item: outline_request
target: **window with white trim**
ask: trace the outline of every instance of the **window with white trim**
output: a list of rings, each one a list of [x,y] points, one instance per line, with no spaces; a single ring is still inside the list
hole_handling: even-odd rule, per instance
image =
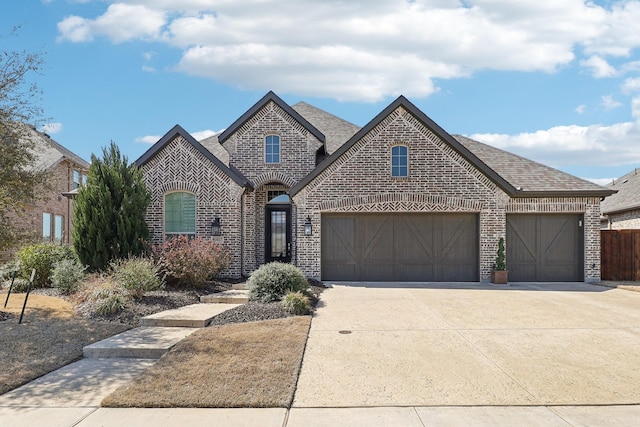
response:
[[[398,145],[391,148],[391,173],[392,177],[408,177],[408,147],[404,145]]]
[[[280,137],[277,135],[267,135],[265,138],[265,163],[280,163]]]
[[[165,195],[164,217],[165,219],[165,234],[195,234],[196,230],[196,202],[195,194],[187,192],[173,192]]]

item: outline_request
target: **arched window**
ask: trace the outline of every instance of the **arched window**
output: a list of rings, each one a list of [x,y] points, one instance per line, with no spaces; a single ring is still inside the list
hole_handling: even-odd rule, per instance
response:
[[[165,216],[165,234],[195,234],[196,230],[196,211],[195,194],[186,192],[173,192],[165,195],[164,218]]]
[[[399,145],[391,148],[391,175],[394,177],[408,177],[408,147],[403,145]]]
[[[267,135],[265,138],[265,163],[280,163],[280,137],[277,135]]]

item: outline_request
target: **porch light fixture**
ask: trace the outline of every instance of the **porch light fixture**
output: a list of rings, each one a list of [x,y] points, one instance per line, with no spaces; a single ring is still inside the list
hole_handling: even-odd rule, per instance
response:
[[[211,225],[211,234],[214,236],[220,236],[221,234],[221,222],[219,217],[215,217],[212,222]]]
[[[310,216],[308,216],[304,224],[304,235],[307,236],[311,236],[312,234],[312,225],[311,221]]]

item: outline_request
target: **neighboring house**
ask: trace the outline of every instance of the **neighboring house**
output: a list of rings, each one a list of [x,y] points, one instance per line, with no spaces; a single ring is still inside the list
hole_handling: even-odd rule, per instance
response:
[[[607,198],[601,203],[602,223],[602,229],[610,229],[614,230],[629,229],[640,229],[640,172],[637,168],[620,178],[607,185],[607,188],[618,191],[617,193]]]
[[[55,141],[48,135],[29,127],[24,138],[30,138],[35,144],[34,148],[35,162],[33,166],[35,169],[48,171],[48,183],[50,187],[45,194],[45,198],[29,205],[23,215],[15,215],[15,222],[17,226],[23,229],[32,231],[33,239],[61,243],[71,243],[70,237],[72,225],[73,201],[64,196],[86,182],[89,163],[73,153]],[[6,258],[8,253],[2,257]]]
[[[229,247],[234,258],[225,275],[231,277],[246,276],[263,263],[273,261],[293,262],[308,276],[324,280],[373,281],[455,281],[474,282],[487,280],[495,260],[498,240],[505,236],[510,281],[597,281],[600,277],[600,199],[612,194],[611,190],[462,136],[451,136],[401,95],[362,129],[306,103],[289,106],[271,91],[221,133],[199,143],[178,124],[137,160],[153,198],[146,215],[155,244],[176,233],[213,239]]]

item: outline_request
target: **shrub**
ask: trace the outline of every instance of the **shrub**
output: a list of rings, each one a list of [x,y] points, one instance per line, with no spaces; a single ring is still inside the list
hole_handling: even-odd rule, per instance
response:
[[[145,292],[164,288],[164,281],[160,274],[160,267],[151,260],[146,258],[138,257],[133,257],[125,260],[119,260],[111,264],[113,282],[118,286],[124,289],[132,298],[139,298],[143,296]]]
[[[231,259],[230,251],[213,241],[205,240],[200,237],[190,239],[185,236],[176,236],[155,247],[154,252],[167,276],[175,281],[183,282],[192,287],[200,287],[208,280],[214,279],[221,271],[229,266]]]
[[[299,291],[304,292],[308,289],[308,282],[301,270],[291,264],[276,262],[272,262],[261,266],[252,274],[247,283],[250,300],[256,300],[264,302],[279,301],[288,291],[297,292]]]
[[[29,280],[21,277],[16,277],[13,283],[12,292],[13,293],[18,293],[25,292],[28,290],[29,284]],[[10,286],[11,281],[7,282],[6,283],[6,287]]]
[[[36,272],[33,284],[34,288],[51,286],[51,274],[53,269],[56,264],[65,259],[77,260],[74,250],[70,246],[51,243],[39,243],[37,244],[27,245],[20,250],[17,255],[21,262],[20,271],[21,278],[30,279],[31,271],[35,268]]]
[[[54,287],[59,289],[62,294],[70,294],[75,293],[78,289],[81,281],[84,277],[85,273],[84,274],[85,268],[80,263],[80,262],[74,259],[63,259],[55,265],[51,275],[51,280]]]
[[[306,295],[301,292],[288,292],[284,297],[282,301],[284,308],[290,313],[296,315],[305,315],[311,313],[311,304],[309,299]]]
[[[117,313],[125,307],[131,298],[123,288],[109,284],[94,291],[90,299],[96,303],[95,312],[100,315],[107,315]]]
[[[3,285],[9,286],[12,277],[14,272],[18,269],[15,260],[7,263],[0,266],[0,289],[2,289]]]

